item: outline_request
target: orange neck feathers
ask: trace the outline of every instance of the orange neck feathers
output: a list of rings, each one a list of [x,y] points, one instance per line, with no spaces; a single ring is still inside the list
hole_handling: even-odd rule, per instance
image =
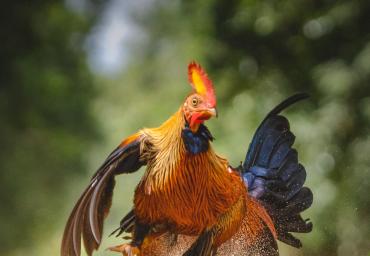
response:
[[[138,215],[149,222],[155,222],[159,219],[170,220],[175,223],[177,230],[187,234],[199,234],[205,227],[214,225],[220,216],[226,212],[230,206],[234,205],[245,192],[245,188],[239,176],[228,171],[228,162],[216,154],[211,147],[205,152],[197,154],[189,154],[186,150],[181,135],[182,130],[185,125],[184,115],[181,109],[158,128],[142,130],[142,134],[145,139],[143,150],[148,159],[146,172],[136,191],[135,200],[135,206]]]

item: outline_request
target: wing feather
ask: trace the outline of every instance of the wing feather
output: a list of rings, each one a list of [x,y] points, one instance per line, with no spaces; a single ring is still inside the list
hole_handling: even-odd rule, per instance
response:
[[[114,176],[123,173],[130,173],[136,171],[146,162],[140,158],[140,146],[142,139],[141,135],[135,134],[122,142],[107,158],[101,166],[93,176],[88,186],[82,194],[71,212],[64,231],[61,248],[61,256],[80,256],[81,252],[81,237],[83,240],[85,249],[88,255],[98,248],[101,242],[103,227],[103,221],[108,213],[111,203],[114,185]]]

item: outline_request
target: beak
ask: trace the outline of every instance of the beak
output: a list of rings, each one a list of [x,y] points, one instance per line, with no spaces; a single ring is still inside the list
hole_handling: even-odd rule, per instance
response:
[[[217,118],[218,117],[218,113],[216,108],[209,108],[208,111],[210,115],[216,117]]]

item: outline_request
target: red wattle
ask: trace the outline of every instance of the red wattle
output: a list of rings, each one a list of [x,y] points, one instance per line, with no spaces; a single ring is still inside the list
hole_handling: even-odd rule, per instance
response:
[[[194,127],[195,124],[199,124],[204,122],[204,120],[200,118],[202,115],[202,113],[194,113],[190,118],[190,124],[189,124],[191,128]]]

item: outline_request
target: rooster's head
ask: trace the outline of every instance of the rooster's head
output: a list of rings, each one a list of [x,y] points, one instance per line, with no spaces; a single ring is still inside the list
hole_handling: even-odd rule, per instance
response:
[[[188,79],[193,89],[193,93],[192,93],[187,97],[183,106],[183,110],[187,123],[188,121],[189,126],[192,131],[197,131],[200,124],[214,116],[217,116],[216,103],[216,98],[212,82],[208,77],[206,73],[198,63],[191,62],[188,67]]]

